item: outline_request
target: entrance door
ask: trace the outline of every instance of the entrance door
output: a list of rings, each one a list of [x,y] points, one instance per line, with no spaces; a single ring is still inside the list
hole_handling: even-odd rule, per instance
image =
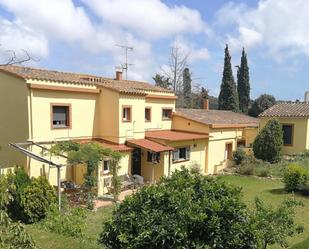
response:
[[[141,149],[137,148],[133,150],[132,155],[132,175],[137,174],[137,175],[141,175]]]
[[[233,156],[232,152],[233,154],[232,148],[233,144],[232,143],[228,143],[226,144],[225,153],[225,160],[231,160]]]

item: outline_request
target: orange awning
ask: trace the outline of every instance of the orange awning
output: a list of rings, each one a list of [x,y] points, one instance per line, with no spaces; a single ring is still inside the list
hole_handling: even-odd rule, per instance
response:
[[[169,146],[167,146],[151,141],[147,139],[132,139],[134,140],[129,140],[126,142],[128,146],[131,146],[146,149],[153,152],[161,152],[174,150],[174,148]]]

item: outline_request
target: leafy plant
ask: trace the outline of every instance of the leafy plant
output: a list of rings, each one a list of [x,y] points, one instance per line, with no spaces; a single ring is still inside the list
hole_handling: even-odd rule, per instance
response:
[[[255,173],[255,168],[253,164],[244,164],[240,165],[236,170],[236,173],[243,175],[254,175]]]
[[[259,248],[265,249],[269,246],[274,244],[278,244],[283,247],[287,247],[287,237],[293,236],[295,233],[299,233],[303,231],[302,227],[296,225],[294,221],[295,211],[294,211],[296,206],[301,205],[301,203],[294,200],[288,200],[284,202],[276,209],[263,203],[260,199],[256,198],[255,203],[255,211],[253,215],[253,221],[255,233],[259,243]]]
[[[236,164],[236,165],[240,165],[247,157],[247,156],[244,150],[240,148],[237,148],[237,150],[233,152],[233,158]]]
[[[270,119],[267,123],[257,136],[253,144],[253,146],[254,156],[259,159],[270,162],[271,163],[278,162],[281,156],[281,152],[283,143],[283,134],[281,125],[278,120],[274,119]]]
[[[295,164],[289,164],[284,173],[283,180],[283,181],[285,185],[285,189],[290,192],[298,190],[301,186],[306,184],[306,183],[309,178],[308,171],[303,167],[299,165]]]
[[[37,178],[33,178],[30,185],[25,188],[23,193],[21,197],[22,204],[24,211],[27,216],[27,222],[33,223],[41,220],[46,217],[48,211],[52,204],[56,203],[56,196],[55,192],[53,188],[49,183],[47,179],[43,177],[39,177]]]
[[[240,189],[225,184],[213,178],[207,177],[196,172],[191,172],[183,167],[181,171],[175,171],[170,178],[163,177],[157,185],[148,186],[144,187],[138,192],[132,196],[126,198],[116,209],[111,220],[107,221],[103,226],[103,230],[98,241],[107,248],[126,248],[131,249],[154,248],[211,248],[216,249],[221,248],[230,249],[234,248],[245,249],[255,248],[256,244],[255,237],[250,228],[250,218],[245,205],[241,201]]]

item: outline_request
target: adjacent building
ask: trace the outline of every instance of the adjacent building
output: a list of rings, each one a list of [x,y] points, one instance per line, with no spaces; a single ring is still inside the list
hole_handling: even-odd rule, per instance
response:
[[[0,71],[0,111],[1,115],[0,132],[0,164],[1,168],[6,168],[16,165],[23,165],[31,176],[45,175],[52,184],[56,185],[56,170],[45,163],[39,162],[9,147],[8,144],[14,142],[34,142],[42,147],[26,145],[27,150],[65,165],[67,161],[63,158],[44,154],[44,148],[48,148],[57,141],[73,140],[82,143],[93,141],[100,143],[103,147],[119,151],[123,154],[120,175],[142,175],[145,181],[157,181],[162,175],[170,175],[174,170],[183,167],[199,166],[204,174],[213,174],[224,168],[231,157],[233,150],[238,146],[249,147],[257,132],[258,120],[244,115],[228,112],[207,110],[175,109],[176,96],[172,91],[144,82],[122,80],[122,72],[116,72],[115,79],[111,79],[87,74],[71,73],[17,66],[1,66]],[[79,184],[83,182],[83,177],[86,170],[84,165],[66,166],[61,168],[61,180],[72,181]],[[98,172],[98,193],[102,194],[107,191],[110,180],[109,163],[107,159],[101,163]]]

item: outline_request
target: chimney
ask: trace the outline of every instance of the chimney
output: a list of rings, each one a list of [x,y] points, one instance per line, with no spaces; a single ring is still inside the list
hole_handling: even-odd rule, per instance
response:
[[[122,80],[122,71],[116,71],[116,78],[114,79],[118,80]]]
[[[203,99],[203,109],[208,110],[209,110],[209,99]]]
[[[306,91],[305,93],[304,102],[309,102],[309,91]]]

